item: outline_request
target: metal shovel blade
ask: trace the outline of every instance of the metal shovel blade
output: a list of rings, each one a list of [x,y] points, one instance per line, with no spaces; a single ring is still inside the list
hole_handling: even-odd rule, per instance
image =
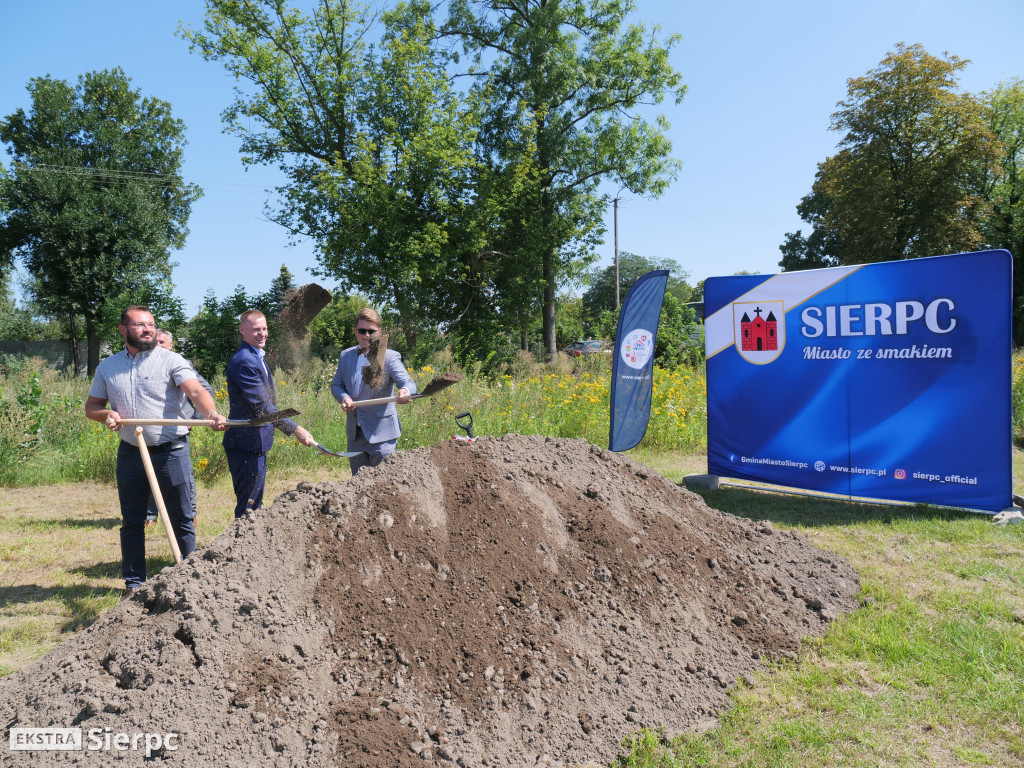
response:
[[[345,458],[351,458],[359,455],[363,452],[335,452],[328,449],[318,443],[314,442],[314,448],[319,452],[323,454],[328,455]]]

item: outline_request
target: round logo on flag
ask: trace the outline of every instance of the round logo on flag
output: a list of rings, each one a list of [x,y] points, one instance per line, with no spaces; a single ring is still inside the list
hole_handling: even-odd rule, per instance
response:
[[[654,354],[654,335],[646,329],[638,328],[624,335],[620,348],[620,354],[623,362],[632,368],[637,369],[643,368]]]

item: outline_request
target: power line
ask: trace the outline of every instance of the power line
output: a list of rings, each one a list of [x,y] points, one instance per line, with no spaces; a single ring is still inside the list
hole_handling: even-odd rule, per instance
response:
[[[20,171],[35,174],[84,178],[90,178],[101,183],[122,184],[142,183],[155,184],[162,186],[172,186],[180,184],[183,180],[176,176],[148,172],[117,169],[106,169],[83,166],[70,166],[40,163],[32,165],[17,161],[13,164]]]
[[[16,160],[15,164],[20,171],[44,175],[90,178],[103,183],[125,184],[142,182],[171,186],[181,183],[191,183],[200,184],[204,187],[228,187],[246,189],[257,189],[265,191],[270,187],[280,185],[281,180],[261,182],[251,182],[220,178],[199,178],[189,182],[170,175],[136,171],[50,164],[40,164],[30,165]]]
[[[795,219],[786,219],[771,217],[763,217],[744,215],[738,215],[733,212],[719,212],[693,209],[676,205],[667,200],[649,200],[636,205],[623,204],[620,202],[619,209],[623,211],[648,212],[652,209],[670,210],[672,216],[699,219],[715,219],[723,221],[738,221],[766,225],[792,226]],[[619,198],[621,202],[629,199]]]

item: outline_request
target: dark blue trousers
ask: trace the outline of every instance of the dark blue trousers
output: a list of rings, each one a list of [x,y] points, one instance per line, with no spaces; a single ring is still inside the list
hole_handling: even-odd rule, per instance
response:
[[[261,507],[264,491],[266,475],[266,454],[246,452],[225,448],[226,456],[236,498],[236,506],[234,512],[235,519],[244,516],[247,509],[257,509]]]
[[[139,587],[146,579],[145,526],[147,508],[151,493],[148,477],[138,448],[121,440],[118,451],[116,473],[122,520],[120,532],[123,577],[127,587]],[[160,490],[182,558],[192,553],[195,547],[194,513],[191,500],[194,481],[187,437],[168,448],[150,448],[150,454]]]

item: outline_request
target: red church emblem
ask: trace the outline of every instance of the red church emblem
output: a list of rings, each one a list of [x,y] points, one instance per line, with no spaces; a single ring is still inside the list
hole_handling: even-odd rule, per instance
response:
[[[757,364],[770,362],[780,355],[785,343],[785,334],[784,307],[781,301],[742,303],[737,302],[733,304],[734,320],[734,338],[736,349],[744,359]]]
[[[745,311],[740,322],[742,337],[741,346],[744,351],[774,351],[778,349],[777,326],[777,321],[773,312],[769,311],[766,317],[762,318],[761,314],[764,310],[759,306],[754,311],[755,319],[751,320]]]

